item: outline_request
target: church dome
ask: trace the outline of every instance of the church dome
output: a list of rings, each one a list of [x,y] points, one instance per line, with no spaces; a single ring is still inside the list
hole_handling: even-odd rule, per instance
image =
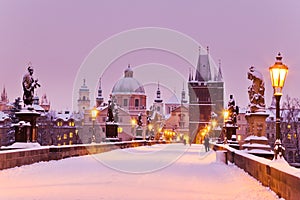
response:
[[[145,91],[143,85],[138,82],[134,77],[133,79],[133,72],[129,65],[128,67],[124,72],[124,77],[118,81],[117,81],[112,90],[112,94],[114,95],[117,94],[145,94]]]

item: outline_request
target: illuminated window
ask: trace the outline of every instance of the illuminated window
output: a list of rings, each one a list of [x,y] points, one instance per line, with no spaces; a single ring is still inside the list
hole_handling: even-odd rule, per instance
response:
[[[66,145],[66,142],[64,142],[63,145]]]
[[[294,134],[294,138],[296,139],[297,138],[297,134],[295,132]]]
[[[69,126],[74,126],[76,124],[72,121],[70,121],[69,124]]]
[[[67,134],[64,134],[63,139],[67,139]]]
[[[70,132],[69,134],[69,138],[73,138],[73,132]]]
[[[287,137],[290,141],[291,138],[291,134],[288,134]]]
[[[62,121],[58,121],[57,124],[57,126],[62,126]]]
[[[69,145],[72,145],[72,141],[69,141]]]
[[[58,135],[57,138],[58,142],[59,141],[61,140],[61,136]]]

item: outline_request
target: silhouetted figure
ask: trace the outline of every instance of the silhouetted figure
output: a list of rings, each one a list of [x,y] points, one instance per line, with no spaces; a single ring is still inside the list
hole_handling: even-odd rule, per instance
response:
[[[112,102],[110,99],[108,102],[108,107],[107,118],[107,122],[114,122],[113,110],[111,109],[113,109],[112,106]]]
[[[38,79],[34,80],[32,74],[33,76],[33,68],[32,68],[30,63],[27,69],[28,71],[29,72],[24,75],[22,83],[23,89],[23,97],[24,105],[32,105],[33,101],[34,93],[34,89],[41,86],[40,85],[37,80]]]
[[[208,152],[210,150],[209,145],[209,137],[207,136],[205,136],[204,141],[205,151]]]

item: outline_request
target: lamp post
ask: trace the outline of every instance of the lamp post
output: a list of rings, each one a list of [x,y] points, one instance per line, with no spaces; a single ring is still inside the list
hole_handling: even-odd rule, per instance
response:
[[[96,142],[95,133],[95,122],[98,112],[98,110],[94,107],[91,111],[93,127],[92,126],[93,131],[92,136],[92,141],[91,139],[92,143],[94,143]]]
[[[277,58],[276,56],[276,61],[274,65],[270,67],[269,68],[271,79],[272,84],[274,91],[274,95],[276,102],[276,138],[274,150],[275,150],[275,159],[277,159],[278,153],[280,157],[282,157],[284,148],[283,148],[281,143],[280,128],[280,99],[282,95],[282,89],[284,85],[288,70],[288,67],[282,63],[282,57],[280,53],[279,52]]]

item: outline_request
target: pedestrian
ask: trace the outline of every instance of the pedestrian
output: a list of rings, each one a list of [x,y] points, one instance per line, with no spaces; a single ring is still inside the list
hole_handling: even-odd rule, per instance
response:
[[[205,136],[204,141],[205,151],[208,152],[210,150],[209,145],[209,140],[208,136]]]

